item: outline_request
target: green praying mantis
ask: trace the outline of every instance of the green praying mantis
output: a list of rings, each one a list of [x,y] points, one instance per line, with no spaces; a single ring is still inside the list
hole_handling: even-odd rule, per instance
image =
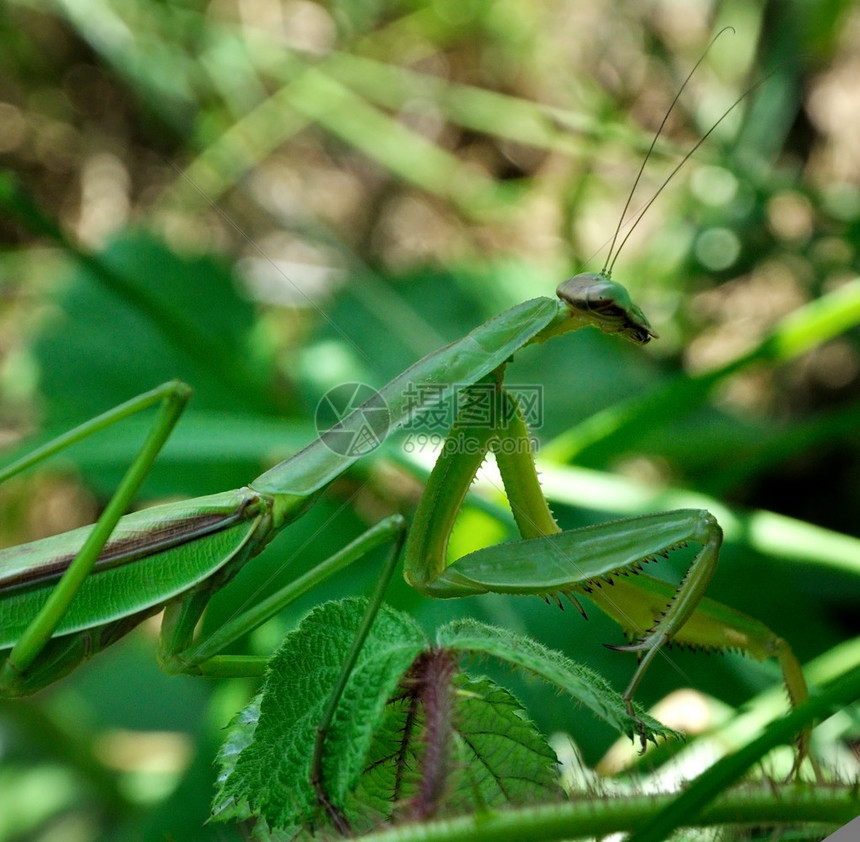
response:
[[[568,598],[582,611],[576,595],[584,595],[621,625],[631,642],[615,649],[637,653],[638,664],[623,697],[632,718],[634,694],[654,657],[672,642],[706,650],[739,650],[758,660],[778,659],[792,705],[808,697],[802,670],[788,644],[763,624],[704,596],[719,558],[723,532],[710,512],[686,509],[623,519],[561,532],[541,491],[521,407],[504,386],[505,367],[522,350],[590,325],[642,346],[657,336],[625,288],[611,279],[611,263],[601,273],[577,275],[558,286],[556,298],[538,298],[521,303],[472,330],[468,335],[424,357],[380,389],[376,396],[302,449],[240,489],[124,514],[190,398],[190,387],[174,380],[102,414],[0,471],[0,481],[134,413],[157,406],[157,416],[146,439],[99,520],[92,526],[0,551],[0,697],[24,696],[47,686],[126,634],[143,620],[163,610],[158,659],[167,672],[216,676],[260,674],[264,659],[221,655],[228,645],[287,606],[301,594],[376,547],[390,542],[393,557],[403,548],[405,580],[429,597],[454,598],[486,593],[535,594],[550,599]],[[202,639],[196,631],[211,597],[280,532],[306,513],[328,486],[363,454],[343,451],[338,442],[359,434],[382,405],[386,410],[385,433],[394,432],[439,401],[478,387],[490,395],[495,423],[477,426],[458,416],[433,469],[409,530],[399,514],[388,518],[306,574]],[[522,540],[482,549],[451,562],[445,551],[456,515],[484,458],[493,451]],[[639,572],[641,565],[690,542],[701,548],[677,588]]]
[[[389,432],[401,426],[427,406],[414,403],[415,387],[445,383],[448,392],[433,391],[433,400],[444,399],[460,384],[490,385],[498,424],[475,427],[458,418],[426,485],[404,548],[404,570],[407,581],[427,596],[450,598],[490,592],[551,596],[585,594],[638,640],[617,649],[638,652],[640,661],[623,697],[632,716],[633,693],[662,645],[673,642],[706,649],[744,651],[758,660],[777,657],[793,704],[808,696],[802,672],[788,645],[761,623],[703,596],[715,569],[722,538],[720,526],[706,510],[685,510],[641,516],[564,532],[559,529],[540,490],[526,425],[515,397],[504,390],[503,378],[508,359],[527,345],[548,341],[589,324],[643,345],[656,335],[623,286],[600,274],[584,274],[560,284],[557,299],[539,298],[519,304],[414,364],[380,390],[372,405],[359,407],[327,432],[241,489],[151,508],[122,516],[190,397],[188,386],[170,382],[84,424],[0,472],[0,480],[136,411],[161,405],[149,435],[97,524],[0,552],[0,648],[6,650],[0,681],[3,696],[27,695],[51,683],[152,615],[164,609],[158,657],[166,671],[208,675],[254,674],[260,671],[259,659],[217,655],[228,644],[286,606],[309,587],[385,541],[395,541],[405,530],[403,518],[392,516],[306,575],[247,611],[203,641],[194,632],[210,598],[282,530],[308,510],[330,482],[348,468],[361,454],[344,454],[334,444],[366,423],[366,413],[382,401],[389,411]],[[445,551],[454,520],[478,469],[489,451],[493,449],[522,540],[480,550],[449,564]],[[644,562],[690,542],[701,547],[678,589],[645,575],[624,576]]]

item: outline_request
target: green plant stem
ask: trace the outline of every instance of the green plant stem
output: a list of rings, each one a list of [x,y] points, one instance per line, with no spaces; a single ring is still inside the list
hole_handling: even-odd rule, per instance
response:
[[[784,717],[770,724],[762,734],[742,749],[721,759],[692,783],[689,788],[633,833],[625,842],[659,842],[667,837],[674,829],[695,819],[700,810],[712,800],[716,794],[730,786],[744,774],[747,769],[774,747],[789,742],[805,727],[811,723],[851,704],[860,698],[860,671],[851,668],[823,687],[806,702]],[[853,819],[860,810],[857,783],[853,789]]]
[[[490,813],[404,826],[362,837],[362,842],[481,842],[490,838],[495,842],[510,842],[570,839],[608,834],[631,829],[653,818],[676,799],[675,795],[629,795],[602,797],[590,794],[571,802]],[[857,785],[851,785],[822,789],[793,784],[789,786],[763,785],[730,793],[717,799],[698,816],[696,826],[738,823],[821,823],[833,826],[844,824],[856,817],[858,801]]]

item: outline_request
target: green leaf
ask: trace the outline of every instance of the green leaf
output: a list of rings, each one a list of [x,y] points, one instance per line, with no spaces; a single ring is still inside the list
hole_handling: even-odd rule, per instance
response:
[[[252,711],[232,727],[222,757],[226,775],[216,803],[220,819],[247,807],[250,814],[262,816],[272,828],[295,828],[312,825],[318,817],[317,799],[310,782],[312,754],[318,725],[361,618],[364,600],[351,599],[324,605],[312,611],[286,639],[271,660],[260,697],[259,718],[251,735],[249,728],[254,719]],[[426,643],[422,633],[408,616],[382,607],[347,685],[327,739],[323,765],[324,784],[331,801],[339,808],[356,784],[376,730],[385,713],[385,705],[402,677]],[[238,746],[239,750],[232,770],[227,767]],[[235,734],[237,728],[245,729],[244,734]]]
[[[499,807],[551,802],[561,798],[555,754],[512,695],[486,678],[471,678],[458,672],[457,662],[464,652],[487,654],[522,667],[563,689],[617,728],[633,735],[634,727],[619,695],[595,674],[532,640],[471,621],[457,621],[438,630],[438,646],[430,646],[410,616],[383,606],[349,680],[327,736],[323,758],[323,782],[326,796],[355,834],[366,832],[379,825],[479,812]],[[317,728],[366,603],[361,599],[351,599],[318,607],[286,639],[270,663],[261,694],[231,724],[220,757],[219,791],[213,803],[213,819],[223,820],[259,819],[258,833],[296,838],[335,832],[309,781]],[[666,735],[673,733],[646,717],[651,733]]]
[[[515,697],[486,677],[474,678],[462,675],[457,677],[456,733],[462,767],[458,775],[463,779],[446,805],[445,813],[462,813],[509,804],[527,805],[559,799],[562,794],[558,773],[558,758]]]
[[[456,650],[488,655],[522,668],[555,685],[576,699],[614,728],[625,733],[632,738],[636,732],[636,723],[626,712],[622,698],[600,675],[531,639],[506,630],[468,619],[455,621],[439,629],[436,636],[438,645]],[[651,736],[676,737],[681,736],[645,714],[641,710],[637,710]]]
[[[250,810],[246,799],[231,794],[230,779],[235,769],[236,763],[243,750],[252,744],[259,719],[262,694],[257,694],[247,706],[236,713],[227,728],[227,736],[220,748],[216,760],[219,770],[216,782],[217,789],[212,803],[211,819],[219,821],[242,820],[249,817]]]
[[[433,648],[415,662],[398,695],[389,704],[385,721],[378,731],[358,787],[346,810],[354,832],[365,833],[380,824],[465,815],[501,806],[517,806],[558,800],[562,796],[555,754],[514,696],[487,678],[471,678],[456,671],[456,654]],[[443,679],[427,665],[435,661],[446,661],[451,668]]]

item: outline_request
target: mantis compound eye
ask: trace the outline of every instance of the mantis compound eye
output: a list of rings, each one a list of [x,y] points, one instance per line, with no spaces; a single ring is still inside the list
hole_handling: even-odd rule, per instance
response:
[[[561,283],[555,292],[568,306],[573,314],[590,322],[606,333],[619,334],[638,344],[645,344],[657,336],[641,309],[633,303],[625,287],[602,274],[587,273],[577,275]]]

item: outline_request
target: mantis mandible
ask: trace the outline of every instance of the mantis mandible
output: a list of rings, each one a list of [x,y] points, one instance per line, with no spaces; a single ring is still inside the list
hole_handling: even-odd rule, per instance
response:
[[[503,384],[506,364],[521,350],[589,325],[642,346],[657,336],[624,287],[612,280],[609,260],[601,273],[577,275],[558,286],[556,299],[538,298],[519,304],[474,329],[466,336],[424,357],[382,388],[376,397],[389,409],[388,433],[463,387],[490,386],[498,425],[475,428],[458,418],[448,438],[469,446],[443,447],[420,502],[404,549],[404,574],[409,583],[427,596],[449,598],[492,592],[569,597],[581,610],[575,594],[583,594],[620,624],[634,642],[614,649],[636,652],[640,661],[623,696],[633,718],[632,696],[662,646],[673,642],[711,650],[740,650],[757,659],[778,658],[792,705],[808,697],[802,670],[787,643],[757,621],[704,597],[718,558],[723,533],[713,516],[704,510],[684,510],[639,516],[570,531],[560,531],[541,492],[522,412]],[[218,655],[227,645],[281,610],[306,590],[380,544],[390,542],[396,554],[405,535],[405,522],[398,514],[386,519],[297,581],[276,592],[203,640],[194,633],[213,593],[224,586],[281,531],[305,513],[333,480],[350,467],[361,454],[344,454],[331,444],[340,436],[358,432],[369,406],[360,407],[309,445],[240,489],[124,514],[189,399],[190,388],[174,380],[97,417],[0,472],[0,481],[133,413],[155,406],[160,409],[148,437],[97,524],[0,552],[0,656],[0,696],[28,695],[50,684],[163,608],[158,658],[165,671],[207,675],[260,674],[264,660]],[[451,563],[446,557],[448,536],[475,474],[488,452],[493,450],[522,540],[477,551]],[[701,547],[677,589],[639,572],[640,565],[690,542]],[[424,386],[441,384],[423,404],[411,397]]]

